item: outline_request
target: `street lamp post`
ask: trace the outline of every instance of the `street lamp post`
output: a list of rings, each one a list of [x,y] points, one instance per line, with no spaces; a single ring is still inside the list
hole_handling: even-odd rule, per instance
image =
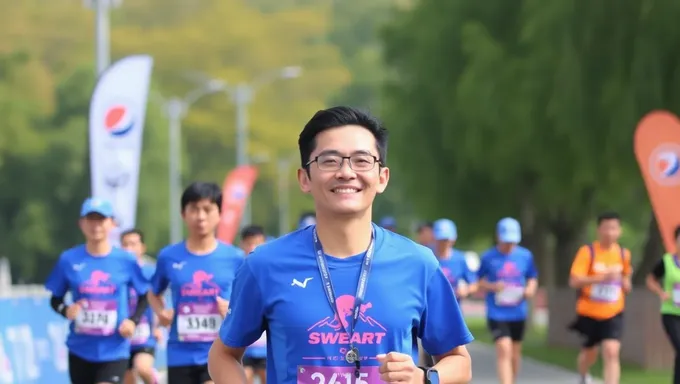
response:
[[[240,166],[249,164],[247,148],[248,144],[248,109],[253,100],[257,90],[266,85],[280,79],[292,79],[300,77],[302,72],[302,68],[298,66],[288,66],[273,71],[267,72],[257,77],[251,83],[240,83],[235,86],[228,89],[236,109],[236,165]],[[252,220],[252,213],[250,199],[247,203],[242,217],[241,226],[250,224]]]
[[[98,77],[110,64],[110,10],[115,7],[119,6],[123,0],[84,0],[84,5],[89,8],[94,8],[95,12],[95,46],[96,68]]]
[[[170,239],[171,243],[176,243],[182,240],[182,234],[181,213],[177,205],[180,200],[180,196],[182,187],[181,182],[181,124],[183,119],[186,115],[190,106],[202,97],[211,94],[219,92],[225,89],[225,84],[218,80],[210,80],[205,86],[190,92],[183,98],[174,97],[166,100],[162,100],[163,108],[164,113],[168,119],[169,125],[169,149],[168,153],[169,173],[169,197],[170,231]]]

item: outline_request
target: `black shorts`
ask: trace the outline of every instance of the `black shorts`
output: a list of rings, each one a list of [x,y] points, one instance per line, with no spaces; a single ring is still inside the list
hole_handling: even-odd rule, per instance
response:
[[[498,321],[491,319],[487,319],[487,326],[495,342],[498,338],[509,337],[514,342],[521,342],[524,336],[526,324],[526,320],[512,321]]]
[[[242,360],[244,368],[245,367],[250,367],[254,370],[265,370],[266,368],[266,358],[256,358],[248,357],[244,356]]]
[[[176,366],[168,367],[167,371],[168,379],[168,384],[202,384],[211,380],[209,373],[207,364],[202,365]]]
[[[68,359],[69,363],[69,375],[72,384],[89,384],[106,382],[115,384],[123,382],[123,378],[127,369],[128,359],[119,360],[107,362],[91,362],[73,354],[69,353]]]
[[[132,369],[134,366],[134,360],[137,355],[141,353],[143,353],[150,354],[153,358],[155,355],[155,348],[151,347],[146,347],[138,349],[132,350],[131,351],[131,355],[129,360],[128,369]]]
[[[623,332],[623,313],[619,313],[618,315],[608,319],[600,320],[585,316],[580,315],[569,325],[569,329],[578,333],[582,336],[584,340],[582,344],[583,348],[590,348],[598,345],[605,340],[620,340]]]

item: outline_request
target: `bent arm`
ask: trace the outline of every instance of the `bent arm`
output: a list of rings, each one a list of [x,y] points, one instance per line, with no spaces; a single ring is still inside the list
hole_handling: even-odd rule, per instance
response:
[[[152,309],[157,316],[159,314],[164,310],[165,306],[164,300],[162,296],[154,294],[151,290],[149,290],[146,296],[147,298],[148,304]]]
[[[215,384],[247,384],[247,380],[245,374],[241,361],[246,348],[233,348],[226,346],[218,337],[213,343],[210,349],[208,359],[208,368],[210,376]]]
[[[50,301],[50,305],[55,312],[59,314],[65,318],[67,318],[66,313],[68,306],[64,301],[64,298],[53,295],[52,294]]]
[[[434,358],[435,364],[433,368],[436,369],[439,374],[440,382],[442,384],[466,384],[470,382],[472,378],[471,358],[466,346],[459,346],[444,354],[435,356]]]

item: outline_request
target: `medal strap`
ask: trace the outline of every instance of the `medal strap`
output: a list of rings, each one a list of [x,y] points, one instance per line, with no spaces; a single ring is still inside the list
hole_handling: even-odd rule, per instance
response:
[[[337,308],[335,291],[330,277],[330,273],[325,255],[315,227],[313,233],[314,246],[316,254],[316,259],[323,284],[324,291],[328,301],[342,328],[348,335],[351,341],[357,321],[361,313],[361,306],[363,303],[366,291],[368,279],[370,272],[374,255],[375,239],[375,230],[372,231],[371,240],[363,258],[360,275],[358,280],[357,287],[352,314],[352,323],[349,330],[345,328]]]

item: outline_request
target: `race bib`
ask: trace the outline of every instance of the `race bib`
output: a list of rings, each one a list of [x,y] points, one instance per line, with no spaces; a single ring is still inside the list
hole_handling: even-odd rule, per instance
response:
[[[379,367],[374,366],[366,367],[362,367],[360,371],[359,377],[356,377],[354,367],[331,367],[309,366],[298,366],[297,384],[381,384],[385,383],[380,378]]]
[[[672,291],[672,298],[673,302],[676,306],[680,306],[680,284],[676,284],[678,283],[674,284]]]
[[[615,302],[619,300],[621,293],[621,288],[619,284],[615,283],[600,283],[600,284],[591,285],[590,298],[595,301],[608,302]]]
[[[524,299],[524,287],[520,285],[506,285],[503,290],[495,294],[495,301],[496,305],[501,306],[515,306],[521,303]]]
[[[217,303],[187,303],[179,305],[180,311],[177,316],[177,329],[179,341],[186,342],[213,342],[216,338],[222,321],[222,317],[219,313]]]
[[[116,332],[118,310],[117,312],[117,302],[114,300],[90,300],[82,302],[80,311],[75,320],[75,333],[99,336],[109,336]]]
[[[151,336],[151,327],[149,322],[146,316],[144,316],[136,327],[135,332],[131,340],[131,345],[140,345],[144,344],[148,341]]]
[[[267,341],[266,336],[266,332],[263,332],[263,333],[260,337],[256,342],[252,344],[252,346],[257,347],[261,347],[266,346]]]

